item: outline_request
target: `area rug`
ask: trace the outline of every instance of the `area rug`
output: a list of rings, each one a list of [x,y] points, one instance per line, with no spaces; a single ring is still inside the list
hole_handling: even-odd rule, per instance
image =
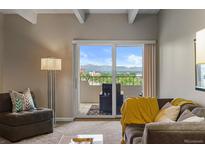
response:
[[[108,113],[100,112],[99,107],[99,105],[92,105],[89,110],[87,114],[88,115],[112,115]]]

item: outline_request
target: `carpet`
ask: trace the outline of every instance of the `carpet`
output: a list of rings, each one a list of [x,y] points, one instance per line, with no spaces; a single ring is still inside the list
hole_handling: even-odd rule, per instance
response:
[[[70,140],[70,139],[74,137],[79,134],[103,134],[104,144],[120,144],[121,136],[121,126],[119,121],[73,121],[75,122],[65,123],[58,123],[54,129],[54,132],[50,134],[47,134],[34,137],[27,139],[25,139],[19,142],[16,142],[16,144],[58,144],[60,141],[63,135],[69,136],[68,137],[68,144]],[[0,144],[10,144],[11,142],[1,137],[0,138]]]
[[[92,105],[89,110],[87,114],[88,115],[110,115],[112,114],[100,112],[99,107],[99,105]]]

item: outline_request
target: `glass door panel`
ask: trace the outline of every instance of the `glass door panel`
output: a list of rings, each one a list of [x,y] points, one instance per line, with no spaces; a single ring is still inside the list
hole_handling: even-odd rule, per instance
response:
[[[108,115],[112,115],[112,46],[99,45],[93,46],[86,45],[84,46],[80,46],[80,74],[79,72],[80,78],[80,98],[78,108],[79,115],[84,116],[95,116]]]
[[[120,116],[120,109],[125,99],[129,97],[136,97],[140,95],[142,95],[143,89],[143,45],[138,45],[140,46],[120,46],[116,47],[116,114]]]

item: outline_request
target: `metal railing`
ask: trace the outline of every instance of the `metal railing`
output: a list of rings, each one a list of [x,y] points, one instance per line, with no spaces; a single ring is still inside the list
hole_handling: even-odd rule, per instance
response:
[[[142,85],[143,78],[142,76],[130,75],[117,75],[116,78],[116,83],[120,83],[122,85],[135,86]],[[103,83],[112,83],[112,76],[104,76],[106,75],[95,76],[85,75],[87,76],[81,75],[80,78],[81,81],[86,81],[90,84],[88,85],[101,85]]]

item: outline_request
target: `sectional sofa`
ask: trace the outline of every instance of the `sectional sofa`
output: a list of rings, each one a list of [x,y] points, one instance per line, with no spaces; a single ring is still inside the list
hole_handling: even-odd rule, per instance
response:
[[[150,123],[145,125],[141,124],[141,125],[134,124],[126,126],[125,133],[125,140],[127,144],[135,144],[139,143],[152,144],[175,144],[196,143],[205,143],[205,122],[184,122],[164,123],[156,122],[154,123]],[[179,115],[178,118],[187,108],[191,111],[196,115],[200,117],[205,117],[205,108],[202,107],[196,104],[186,104],[181,106]],[[158,103],[159,107],[160,108],[168,102],[172,102],[172,99],[158,99]]]

